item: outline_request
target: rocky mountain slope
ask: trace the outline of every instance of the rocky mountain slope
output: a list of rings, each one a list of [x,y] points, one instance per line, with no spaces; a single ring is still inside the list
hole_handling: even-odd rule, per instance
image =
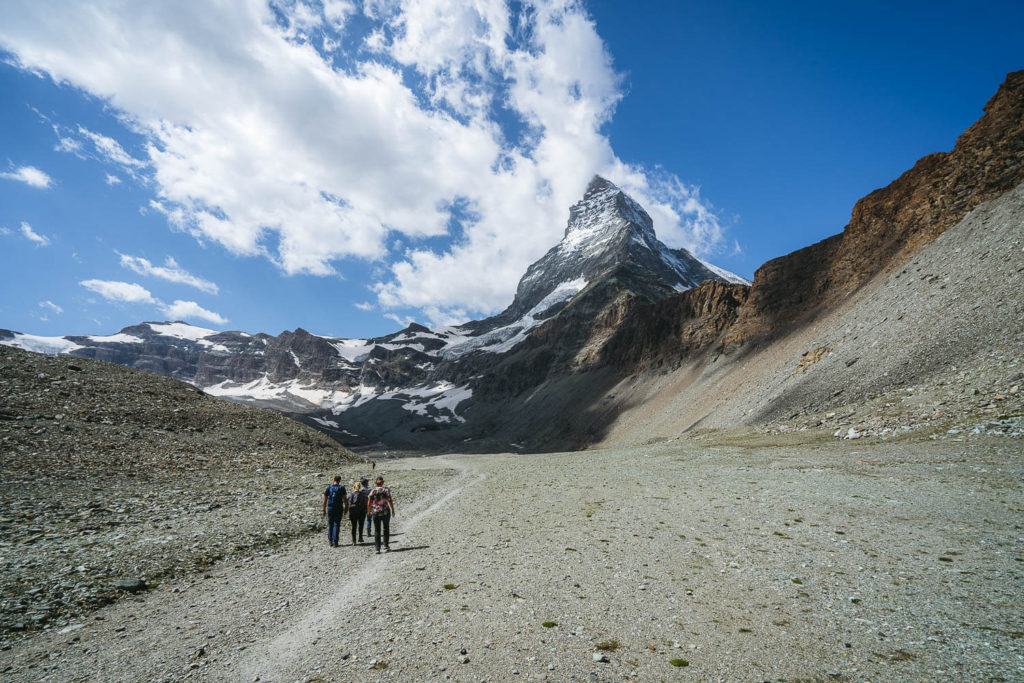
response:
[[[220,558],[254,552],[311,529],[317,522],[315,505],[320,484],[326,485],[328,471],[355,471],[361,461],[325,435],[278,414],[216,399],[183,382],[96,360],[46,356],[0,345],[0,630],[32,630],[68,618],[169,577],[202,569]],[[241,507],[260,514],[224,516],[226,510]]]
[[[596,351],[615,325],[624,306],[658,302],[709,280],[744,286],[745,280],[697,259],[685,250],[670,249],[656,238],[651,217],[631,198],[607,180],[595,176],[581,201],[572,207],[563,240],[527,270],[508,309],[491,318],[436,330],[417,325],[378,339],[336,339],[320,337],[301,329],[276,336],[207,330],[182,323],[142,323],[108,336],[70,336],[48,339],[0,329],[0,342],[31,350],[110,361],[185,380],[214,395],[286,412],[324,431],[347,445],[431,450],[469,442],[479,449],[574,447],[583,443],[572,421],[550,429],[536,427],[547,416],[575,411],[573,406],[593,395],[591,378],[582,378],[582,370],[599,369]],[[543,414],[524,404],[526,391],[545,395]],[[569,379],[581,386],[574,392],[564,384]]]
[[[619,399],[607,412],[608,421],[599,442],[628,443],[654,438],[673,438],[688,430],[769,424],[865,434],[959,426],[1018,418],[1024,413],[1017,389],[1024,360],[1024,298],[1020,289],[1024,256],[1024,71],[1010,74],[977,123],[961,136],[952,152],[928,156],[892,184],[858,202],[850,225],[838,236],[768,263],[759,270],[746,296],[726,291],[699,309],[700,288],[661,302],[621,326],[618,357],[630,352],[646,372],[634,373],[611,390]],[[692,329],[704,332],[704,321],[711,310],[727,317],[719,336],[702,345],[694,345]],[[645,335],[650,321],[672,319],[674,345],[661,334]]]

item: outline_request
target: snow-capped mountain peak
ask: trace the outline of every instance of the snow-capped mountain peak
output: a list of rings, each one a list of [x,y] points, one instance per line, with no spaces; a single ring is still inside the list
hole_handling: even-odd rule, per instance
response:
[[[630,264],[640,273],[668,293],[690,289],[709,279],[748,284],[746,280],[698,259],[685,249],[671,249],[657,239],[651,217],[635,200],[613,183],[596,175],[590,182],[582,199],[571,207],[563,239],[543,257],[531,265],[520,282],[512,306],[495,318],[505,325],[531,310],[566,283],[583,280],[591,283],[620,265]]]

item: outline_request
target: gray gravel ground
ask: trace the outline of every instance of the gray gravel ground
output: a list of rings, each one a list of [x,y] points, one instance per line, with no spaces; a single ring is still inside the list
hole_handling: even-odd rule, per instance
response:
[[[344,681],[411,680],[1024,680],[1024,504],[1020,439],[980,435],[968,441],[914,439],[872,443],[750,434],[733,436],[730,446],[691,441],[645,447],[553,455],[454,456],[387,463],[382,468],[391,483],[402,484],[392,552],[378,556],[367,546],[330,549],[319,535],[305,537],[105,608],[73,628],[37,634],[0,653],[3,680],[182,680]]]

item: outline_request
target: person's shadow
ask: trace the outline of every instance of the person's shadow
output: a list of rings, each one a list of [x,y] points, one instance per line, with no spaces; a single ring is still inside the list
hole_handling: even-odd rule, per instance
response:
[[[420,550],[429,548],[429,545],[424,545],[420,546],[401,547],[391,548],[390,553]]]

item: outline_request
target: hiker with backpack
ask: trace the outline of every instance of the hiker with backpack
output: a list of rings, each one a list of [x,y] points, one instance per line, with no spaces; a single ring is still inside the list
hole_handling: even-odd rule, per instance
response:
[[[355,546],[358,532],[358,540],[360,544],[364,542],[363,535],[363,523],[367,516],[368,496],[368,490],[359,483],[355,483],[353,492],[349,494],[348,501],[348,507],[351,526],[352,544]]]
[[[384,478],[379,476],[376,479],[376,485],[369,495],[369,513],[372,517],[374,528],[374,538],[376,551],[379,555],[381,548],[381,535],[383,526],[383,542],[385,551],[390,552],[389,540],[390,536],[390,517],[395,514],[395,510],[390,489],[384,486]]]
[[[328,486],[323,495],[323,514],[327,519],[328,540],[331,547],[338,547],[340,524],[347,506],[346,489],[341,483],[341,476],[337,474],[334,478],[334,483]]]

